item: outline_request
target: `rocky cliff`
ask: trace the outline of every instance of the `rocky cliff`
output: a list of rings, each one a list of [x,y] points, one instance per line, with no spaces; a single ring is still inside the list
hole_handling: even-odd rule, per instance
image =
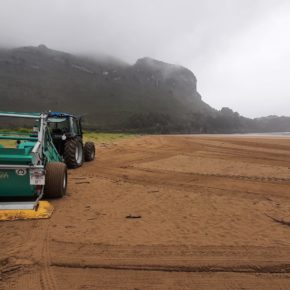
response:
[[[166,63],[149,58],[139,59],[133,66],[112,58],[92,58],[74,55],[49,49],[43,45],[36,47],[26,47],[0,51],[0,110],[19,111],[64,111],[76,114],[86,114],[85,123],[88,128],[111,131],[120,130],[160,133],[222,133],[266,131],[270,128],[276,130],[290,128],[290,119],[247,119],[227,108],[217,111],[202,101],[201,97],[197,90],[197,81],[195,75],[189,70],[181,66]]]
[[[98,129],[116,130],[121,129],[134,129],[141,122],[146,127],[154,127],[150,119],[160,127],[164,125],[173,126],[174,122],[184,122],[191,113],[215,111],[204,103],[196,89],[196,79],[193,73],[189,70],[180,66],[172,65],[148,58],[139,59],[134,65],[130,65],[110,59],[91,59],[52,50],[42,45],[38,47],[27,47],[0,51],[0,105],[2,110],[40,111],[51,110],[67,111],[78,114],[87,114],[86,121],[89,126]]]

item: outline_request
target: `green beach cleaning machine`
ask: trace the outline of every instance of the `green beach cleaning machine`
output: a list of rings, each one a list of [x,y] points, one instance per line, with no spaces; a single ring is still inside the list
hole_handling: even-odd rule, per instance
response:
[[[5,124],[14,124],[15,119],[23,119],[23,123],[30,121],[34,123],[33,128],[30,133],[26,130],[12,132],[0,131],[0,220],[30,219],[33,218],[47,218],[51,216],[53,209],[52,205],[46,201],[41,200],[43,196],[50,198],[57,198],[62,197],[66,194],[67,186],[67,167],[57,150],[53,142],[48,125],[49,113],[26,113],[0,112],[0,122],[5,119],[4,124],[9,120],[11,121]]]

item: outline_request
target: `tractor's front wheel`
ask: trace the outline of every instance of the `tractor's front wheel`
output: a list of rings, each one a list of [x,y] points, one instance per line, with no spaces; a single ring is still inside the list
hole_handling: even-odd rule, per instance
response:
[[[71,139],[65,143],[64,154],[64,160],[68,168],[76,168],[82,166],[84,157],[83,154],[83,143],[76,139]]]
[[[53,198],[59,198],[63,197],[66,193],[67,187],[67,167],[64,163],[58,162],[50,162],[52,163],[48,163],[45,169],[46,171],[45,178],[45,182],[44,193],[46,197]]]
[[[91,161],[95,159],[95,146],[93,142],[86,142],[84,146],[84,157],[85,161]]]

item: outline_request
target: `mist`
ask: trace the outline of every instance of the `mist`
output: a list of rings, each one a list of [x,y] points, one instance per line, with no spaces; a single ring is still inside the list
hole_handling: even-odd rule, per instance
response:
[[[290,73],[290,2],[286,0],[208,0],[198,1],[186,0],[172,1],[158,0],[153,1],[135,0],[84,0],[52,0],[48,1],[40,0],[0,0],[0,38],[2,47],[14,47],[44,44],[50,48],[78,54],[99,55],[109,55],[133,64],[140,57],[148,56],[160,60],[185,66],[193,71],[198,81],[198,89],[207,103],[218,109],[226,105],[244,116],[255,117],[267,115],[290,115],[290,85],[288,80]]]

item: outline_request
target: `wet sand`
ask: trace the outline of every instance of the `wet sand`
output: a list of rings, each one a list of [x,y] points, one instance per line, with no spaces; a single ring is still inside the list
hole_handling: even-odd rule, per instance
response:
[[[145,136],[97,147],[97,160],[69,173],[69,189],[66,198],[51,201],[56,208],[51,220],[17,221],[0,223],[0,289],[167,289],[290,289],[290,137],[248,136],[205,136]]]

